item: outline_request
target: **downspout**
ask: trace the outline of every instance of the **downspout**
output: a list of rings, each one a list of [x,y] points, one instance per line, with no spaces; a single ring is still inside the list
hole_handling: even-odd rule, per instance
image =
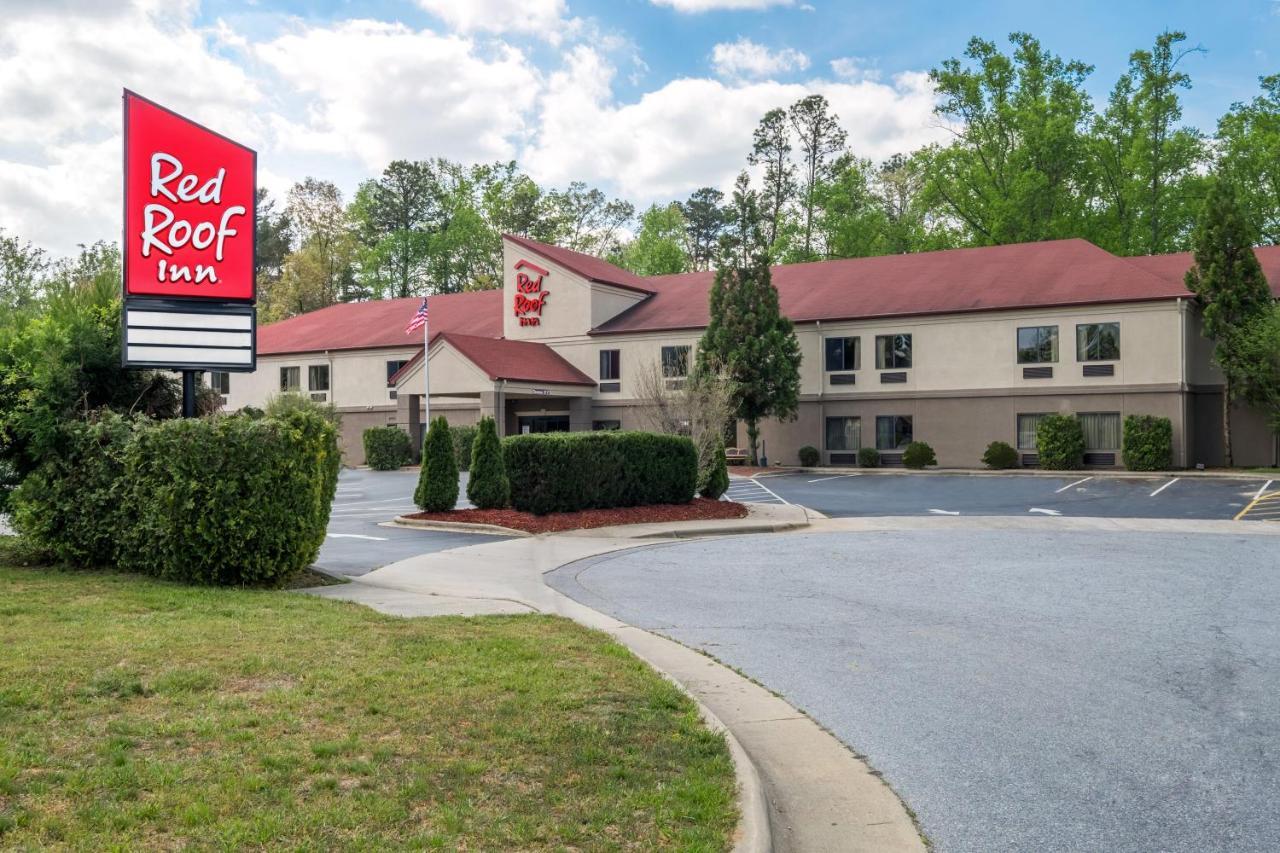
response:
[[[1180,400],[1182,415],[1182,440],[1181,445],[1182,467],[1186,468],[1190,467],[1189,420],[1191,402],[1187,372],[1186,351],[1186,339],[1187,333],[1185,303],[1183,297],[1177,297],[1177,308],[1179,316],[1180,388]]]
[[[507,414],[505,408],[505,391],[506,379],[500,379],[496,402],[495,420],[497,420],[497,413],[501,412],[501,421],[495,425],[498,427],[498,434],[500,438],[506,436],[506,430]]]
[[[815,320],[818,352],[817,359],[819,378],[818,392],[819,414],[819,426],[820,434],[817,446],[821,448],[820,454],[826,452],[825,441],[825,403],[824,399],[825,383],[824,342],[821,331],[821,320]]]

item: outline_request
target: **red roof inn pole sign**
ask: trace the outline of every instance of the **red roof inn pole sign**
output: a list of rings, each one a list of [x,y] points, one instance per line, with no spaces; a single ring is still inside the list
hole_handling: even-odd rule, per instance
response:
[[[550,293],[542,289],[543,280],[550,272],[526,260],[522,259],[515,264],[516,278],[516,293],[514,298],[513,313],[519,320],[520,326],[538,326],[543,308]]]
[[[199,370],[252,370],[254,366],[255,232],[256,152],[126,89],[124,93],[124,226],[125,366]]]

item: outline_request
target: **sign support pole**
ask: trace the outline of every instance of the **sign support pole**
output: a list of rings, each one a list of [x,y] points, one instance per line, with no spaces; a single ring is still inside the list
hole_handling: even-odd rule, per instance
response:
[[[196,371],[188,370],[182,371],[183,383],[183,418],[193,418],[197,415],[196,406]]]

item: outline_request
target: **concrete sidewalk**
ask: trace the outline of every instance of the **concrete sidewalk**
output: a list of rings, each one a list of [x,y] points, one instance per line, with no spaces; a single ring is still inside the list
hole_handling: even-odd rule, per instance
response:
[[[811,517],[802,507],[754,507],[749,518],[714,522],[685,522],[669,525],[641,525],[520,538],[423,555],[381,568],[344,584],[306,590],[313,595],[362,603],[379,611],[402,616],[536,612],[560,615],[609,634],[693,695],[713,728],[723,728],[735,759],[742,817],[734,849],[745,851],[923,851],[925,847],[905,806],[875,772],[828,732],[779,697],[714,660],[673,641],[623,623],[565,597],[545,584],[542,574],[572,563],[629,548],[662,547],[654,539],[802,529]]]

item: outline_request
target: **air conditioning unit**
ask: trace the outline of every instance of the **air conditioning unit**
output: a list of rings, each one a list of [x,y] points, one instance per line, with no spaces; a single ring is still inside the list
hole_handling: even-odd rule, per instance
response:
[[[397,392],[394,388],[389,391],[389,400],[397,400],[398,397]]]
[[[316,402],[327,402],[327,392],[314,392],[310,394],[311,401]]]

